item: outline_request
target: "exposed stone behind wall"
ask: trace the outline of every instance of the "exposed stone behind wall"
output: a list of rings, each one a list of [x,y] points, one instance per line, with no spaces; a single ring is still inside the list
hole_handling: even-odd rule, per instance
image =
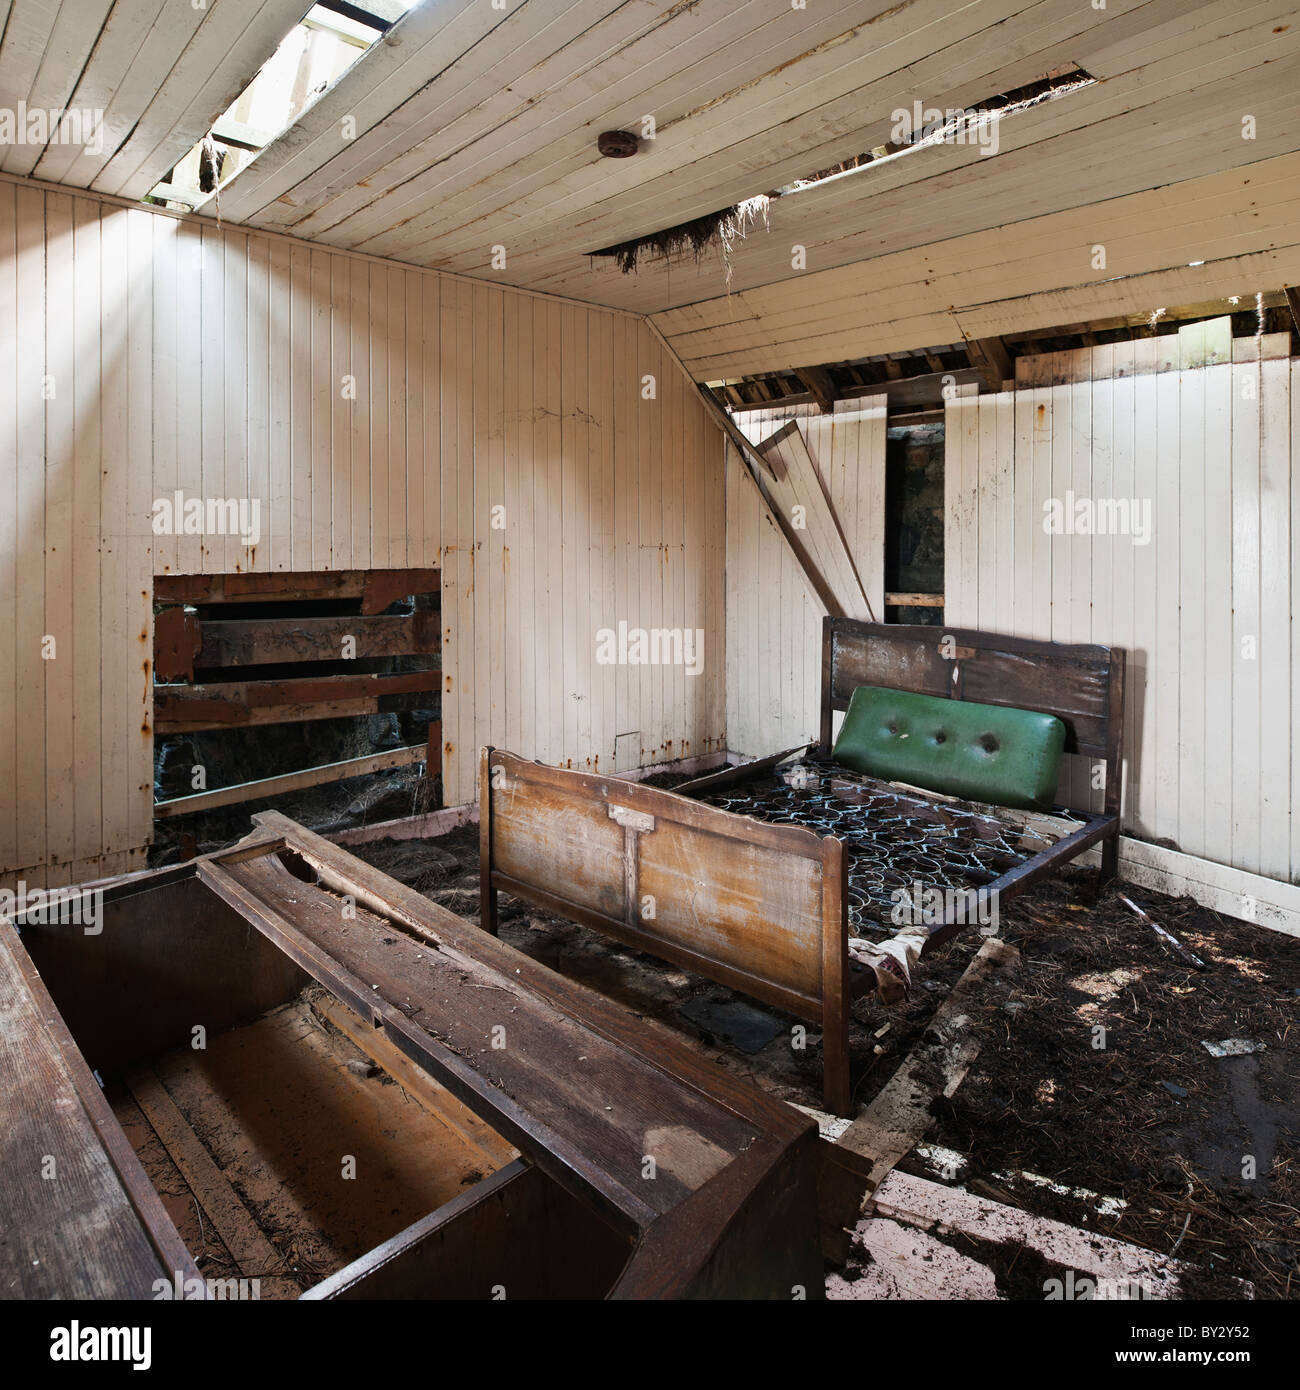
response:
[[[886,527],[885,588],[887,592],[943,593],[944,587],[944,459],[945,435],[943,422],[888,428],[886,439]],[[888,621],[941,624],[944,616],[941,608],[888,608]]]

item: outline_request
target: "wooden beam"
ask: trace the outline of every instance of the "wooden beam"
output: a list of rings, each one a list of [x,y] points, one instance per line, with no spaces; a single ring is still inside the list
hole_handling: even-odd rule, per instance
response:
[[[440,765],[441,724],[430,722],[428,743],[338,762],[154,803],[154,819],[169,819],[199,811],[208,810],[365,775],[428,760],[432,769]]]
[[[918,607],[945,607],[945,598],[943,594],[906,592],[893,593],[887,592],[884,596],[885,606]]]
[[[141,1068],[127,1074],[125,1079],[133,1097],[225,1245],[241,1274],[251,1272],[276,1291],[273,1296],[297,1298],[299,1285],[289,1277],[285,1258],[269,1241],[152,1070]]]
[[[440,592],[440,572],[435,569],[406,569],[402,570],[372,570],[364,573],[361,612],[367,615],[380,614],[395,601],[414,594]]]
[[[202,668],[230,667],[303,661],[339,661],[344,659],[433,654],[439,650],[440,613],[422,610],[405,616],[359,616],[262,618],[231,620],[200,620],[192,614],[202,644],[193,665]],[[343,644],[346,638],[353,638],[353,648],[345,653]],[[173,680],[160,669],[160,677]]]
[[[201,642],[197,614],[180,605],[164,608],[154,616],[154,678],[163,681],[187,681],[193,679],[195,660],[199,653]]]
[[[167,735],[211,731],[230,728],[283,724],[375,715],[381,713],[380,700],[374,696],[291,704],[241,710],[233,719],[225,708],[214,714],[208,712],[189,714],[183,711],[171,710],[155,714],[155,729],[158,734]]]
[[[829,372],[823,367],[797,368],[795,374],[808,390],[816,401],[822,413],[827,414],[833,413],[834,404],[838,395],[836,386]]]
[[[944,391],[946,387],[968,385],[979,381],[979,373],[973,368],[957,368],[951,370],[866,385],[841,392],[841,400],[857,399],[862,397],[884,395],[890,407],[910,407],[914,409],[926,406],[941,407],[945,400]]]
[[[773,510],[801,564],[831,613],[858,618],[865,614],[875,619],[846,539],[807,444],[796,422],[791,420],[765,439],[759,447],[772,481],[762,483]],[[798,507],[804,512],[804,524],[796,529],[793,520]]]
[[[1292,287],[1286,287],[1284,293],[1291,313],[1295,333],[1300,334],[1300,289]]]
[[[410,694],[435,696],[440,682],[436,670],[402,673],[325,676],[254,682],[232,682],[155,687],[155,726],[159,731],[178,732],[262,723],[293,722],[320,718],[379,712],[379,702],[383,697]],[[356,703],[361,708],[340,708]]]
[[[1003,942],[990,937],[983,944],[902,1065],[858,1119],[836,1141],[872,1164],[866,1188],[873,1191],[900,1160],[923,1138],[935,1121],[930,1109],[939,1095],[952,1096],[980,1049],[970,1025],[971,1017],[979,1014],[996,982],[1002,990],[1019,965],[1019,951]]]
[[[1001,390],[1003,381],[1014,380],[1014,370],[1009,353],[1001,338],[993,337],[981,339],[967,339],[967,350],[972,366],[979,372],[981,384],[987,391],[996,393]]]
[[[387,570],[351,570],[304,572],[279,571],[233,574],[155,575],[153,596],[157,602],[198,604],[363,598],[363,613],[379,613],[397,598],[419,593],[438,594],[440,590],[440,570],[431,568]]]
[[[327,996],[314,1002],[314,1010],[345,1034],[355,1046],[393,1079],[420,1106],[458,1134],[466,1144],[477,1150],[488,1169],[500,1169],[519,1158],[519,1151],[426,1071],[418,1066],[381,1032],[339,1001]]]
[[[889,416],[887,420],[887,429],[902,428],[940,423],[944,423],[946,416],[946,411],[943,407],[929,410],[911,411]]]

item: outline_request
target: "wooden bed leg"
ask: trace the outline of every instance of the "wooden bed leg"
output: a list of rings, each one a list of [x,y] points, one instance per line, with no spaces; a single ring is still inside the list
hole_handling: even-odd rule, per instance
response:
[[[1122,828],[1123,790],[1123,720],[1125,701],[1126,651],[1115,647],[1111,652],[1108,684],[1104,811],[1117,817],[1113,835],[1103,842],[1101,849],[1101,881],[1104,885],[1118,877],[1118,862],[1119,840]]]
[[[1118,877],[1119,826],[1117,826],[1114,834],[1103,841],[1101,848],[1101,882],[1105,885]]]
[[[485,747],[481,750],[479,780],[480,812],[480,926],[493,936],[499,935],[497,910],[497,891],[492,883],[491,832],[491,765],[492,747]]]
[[[826,1110],[842,1117],[852,1117],[852,1096],[848,1031],[850,1002],[848,984],[847,931],[847,862],[842,841],[831,836],[823,839],[822,882],[823,946],[822,973],[823,1027],[823,1097]]]
[[[853,1118],[852,1093],[847,1033],[846,1029],[837,1044],[833,1045],[829,1029],[825,1032],[823,1044],[824,1065],[823,1101],[826,1112],[845,1118]]]

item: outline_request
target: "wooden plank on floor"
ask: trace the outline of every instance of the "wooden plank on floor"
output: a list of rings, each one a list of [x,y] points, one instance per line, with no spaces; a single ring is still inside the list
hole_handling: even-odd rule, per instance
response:
[[[314,1009],[350,1039],[352,1043],[395,1081],[423,1108],[458,1134],[485,1162],[490,1171],[503,1167],[519,1157],[519,1151],[370,1024],[332,997],[325,996],[315,1002]]]
[[[900,1289],[894,1297],[997,1297],[988,1291],[991,1272],[976,1259],[977,1270],[945,1268],[942,1294],[927,1284],[918,1290],[914,1261],[934,1252],[915,1249],[929,1232],[956,1233],[993,1246],[1012,1246],[1031,1251],[1060,1270],[1062,1284],[1067,1270],[1094,1283],[1096,1298],[1178,1299],[1184,1297],[1183,1279],[1195,1270],[1192,1265],[1093,1231],[1080,1229],[955,1188],[899,1172],[891,1172],[872,1196],[871,1209],[855,1231],[855,1243],[879,1257],[884,1254],[896,1272],[910,1271],[909,1290]],[[952,1276],[973,1279],[964,1291],[951,1288]],[[1238,1281],[1242,1296],[1253,1297],[1253,1288],[1247,1281]],[[1055,1290],[1044,1285],[1043,1297],[1048,1300]],[[1055,1292],[1057,1298],[1065,1298],[1065,1287]],[[876,1223],[887,1222],[883,1236]],[[840,1292],[840,1296],[865,1296]]]
[[[298,1288],[295,1282],[282,1275],[286,1260],[271,1244],[154,1073],[146,1068],[137,1068],[125,1075],[126,1084],[207,1216],[211,1220],[243,1276],[266,1281],[268,1296],[297,1298]]]
[[[953,1095],[979,1051],[979,1045],[969,1028],[972,1011],[986,1006],[998,983],[1004,985],[1019,963],[1019,951],[993,937],[984,942],[959,981],[935,1015],[926,1033],[885,1087],[837,1141],[873,1164],[867,1188],[874,1189],[891,1169],[922,1139],[934,1119],[929,1110],[936,1093],[936,1077],[943,1096]]]

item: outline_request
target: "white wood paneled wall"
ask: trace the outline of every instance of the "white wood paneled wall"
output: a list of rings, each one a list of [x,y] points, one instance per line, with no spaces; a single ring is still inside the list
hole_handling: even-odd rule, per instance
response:
[[[1295,668],[1291,619],[1300,591],[1294,541],[1300,522],[1300,481],[1294,463],[1300,436],[1300,397],[1283,341],[1238,339],[1218,365],[1181,366],[1178,351],[1205,362],[1205,345],[1186,329],[1179,336],[1084,349],[1038,359],[1040,386],[1021,380],[1015,392],[955,399],[947,410],[946,618],[952,623],[1053,640],[1116,643],[1129,651],[1126,721],[1125,831],[1196,856],[1287,881],[1300,874],[1300,816],[1291,811],[1300,790],[1300,671]],[[1044,528],[1044,504],[1071,491],[1077,499],[1131,499],[1150,504],[1150,542],[1125,534],[1049,534]]]
[[[818,736],[821,656],[821,621],[826,611],[733,448],[729,450],[727,481],[727,726],[730,751],[757,757]],[[735,422],[748,439],[758,444],[792,418],[798,421],[876,617],[883,615],[885,447],[886,410],[884,397],[839,403],[831,416],[810,407],[775,408],[738,413]]]
[[[730,752],[755,758],[818,737],[822,618],[826,611],[733,446],[727,445],[727,727]]]
[[[16,791],[0,805],[0,881],[62,883],[139,866],[152,825],[151,580],[153,573],[436,566],[443,568],[445,801],[473,797],[477,746],[488,741],[550,762],[612,769],[617,739],[625,763],[643,764],[725,748],[724,468],[721,436],[678,366],[638,318],[263,235],[216,227],[0,178],[0,627],[0,782]],[[151,503],[179,488],[188,497],[259,498],[262,538],[251,550],[234,537],[154,536]],[[599,665],[595,633],[622,620],[634,627],[705,630],[703,675],[675,666]]]

